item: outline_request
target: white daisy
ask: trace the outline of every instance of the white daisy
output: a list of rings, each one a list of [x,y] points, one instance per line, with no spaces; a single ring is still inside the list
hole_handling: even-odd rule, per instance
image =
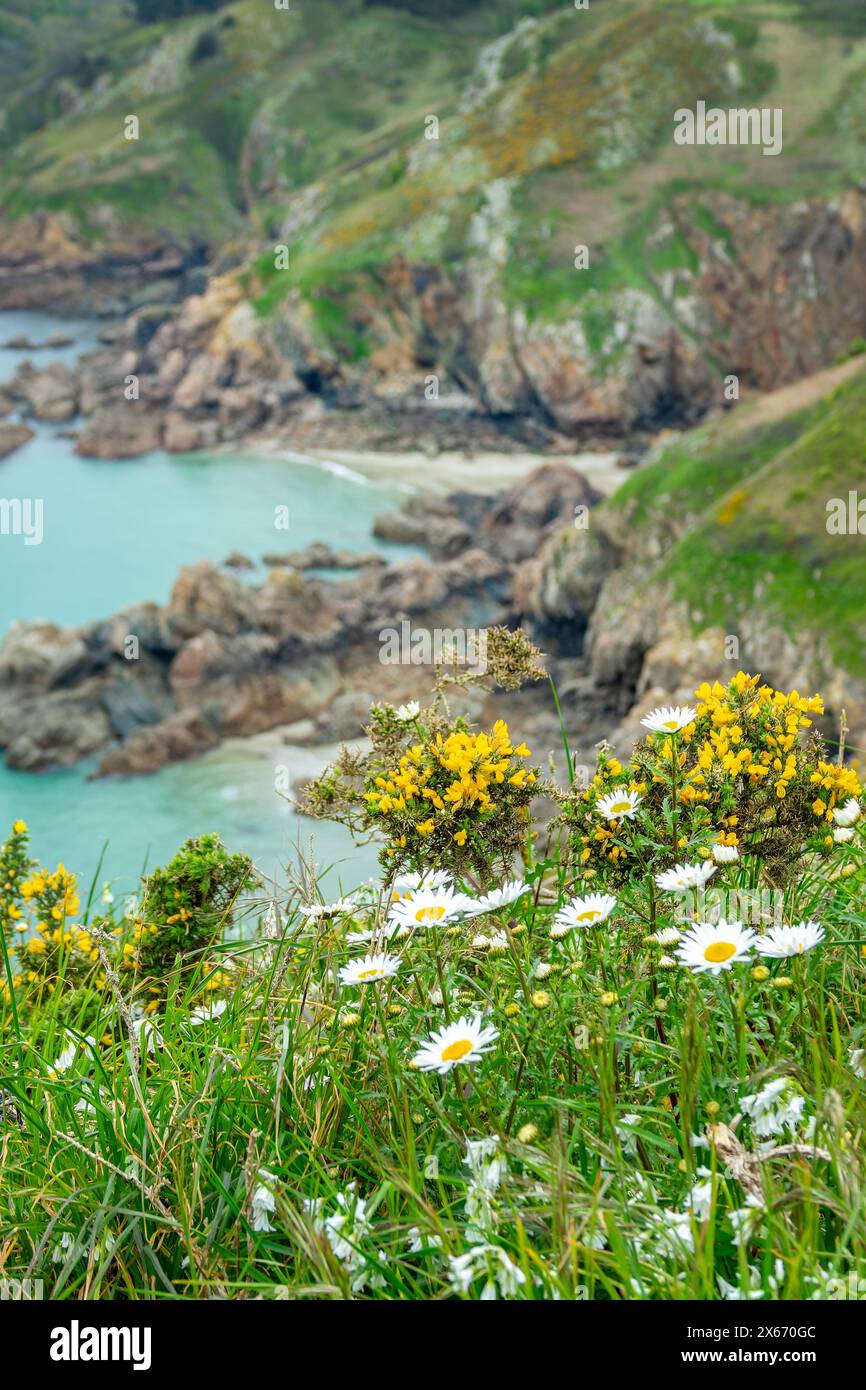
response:
[[[477,1013],[471,1016],[465,1016],[441,1029],[434,1031],[427,1042],[423,1044],[413,1059],[414,1066],[423,1071],[433,1070],[443,1075],[460,1063],[470,1063],[478,1061],[500,1035],[492,1026],[484,1026],[482,1014]]]
[[[853,826],[859,818],[861,813],[861,809],[859,801],[852,797],[847,800],[843,806],[833,810],[833,818],[837,825],[845,827]]]
[[[678,928],[672,927],[667,927],[644,937],[644,943],[666,947],[675,944],[680,941],[682,933]]]
[[[850,828],[838,826],[833,831],[833,839],[835,843],[839,844],[848,842],[854,838],[854,830]]]
[[[780,959],[802,954],[820,943],[825,935],[823,927],[815,922],[809,921],[793,925],[775,925],[756,941],[756,949],[763,956]]]
[[[445,925],[465,913],[471,900],[449,886],[441,888],[413,890],[392,906],[389,916],[392,923],[412,928]]]
[[[862,1078],[866,1078],[866,1049],[850,1049],[849,1052],[850,1065],[855,1074]]]
[[[554,919],[554,926],[568,930],[574,928],[580,929],[587,926],[594,925],[608,918],[618,902],[616,897],[608,894],[595,893],[582,897],[575,897],[558,911]]]
[[[339,976],[344,985],[351,986],[376,982],[394,976],[400,968],[400,958],[383,953],[375,953],[350,961],[340,969]]]
[[[739,849],[734,845],[717,844],[713,846],[712,852],[714,860],[719,864],[732,863],[738,861],[739,857]]]
[[[703,887],[711,876],[716,872],[716,865],[707,860],[697,864],[678,864],[672,869],[660,873],[655,876],[655,882],[660,889],[671,892],[682,892]]]
[[[396,718],[402,722],[409,722],[416,718],[420,711],[420,703],[416,700],[402,704],[394,710]]]
[[[641,799],[635,791],[618,791],[604,795],[597,800],[595,809],[598,815],[607,820],[616,820],[634,817]]]
[[[509,948],[508,936],[500,930],[491,935],[479,934],[474,937],[471,944],[476,949],[486,950],[500,954]]]
[[[697,711],[693,708],[687,706],[681,707],[661,707],[651,712],[640,721],[643,726],[647,727],[650,731],[667,734],[675,733],[693,722],[697,716]]]
[[[503,907],[508,906],[530,891],[530,886],[523,881],[515,879],[507,882],[477,899],[467,899],[466,913],[470,916],[475,916],[483,913],[495,911]]]
[[[716,923],[698,922],[685,935],[676,952],[682,963],[697,973],[709,971],[716,975],[722,970],[731,968],[734,962],[750,954],[756,934],[739,922],[728,923],[723,919]]]
[[[53,1073],[63,1073],[69,1069],[77,1054],[77,1045],[73,1040],[65,1046],[56,1060],[52,1069]]]
[[[299,911],[302,916],[309,921],[316,921],[326,918],[346,914],[355,909],[358,901],[355,896],[349,896],[329,904],[313,903],[299,906]]]
[[[436,870],[422,873],[408,871],[397,875],[394,879],[391,892],[392,900],[396,902],[414,892],[418,890],[431,891],[435,889],[449,887],[452,882],[451,875],[444,871]]]
[[[679,1212],[669,1209],[663,1209],[658,1216],[664,1219],[664,1225],[657,1231],[659,1243],[663,1250],[672,1255],[682,1257],[684,1251],[692,1252],[694,1248],[694,1235],[692,1227],[692,1217],[689,1211]]]

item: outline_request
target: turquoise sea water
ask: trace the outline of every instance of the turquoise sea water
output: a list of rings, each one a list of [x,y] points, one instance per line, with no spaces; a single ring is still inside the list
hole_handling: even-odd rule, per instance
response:
[[[44,535],[41,545],[26,546],[22,536],[0,535],[0,637],[14,620],[43,618],[63,625],[89,622],[142,599],[164,602],[181,566],[203,559],[220,562],[234,549],[257,561],[263,553],[301,548],[315,540],[358,551],[376,548],[398,554],[398,547],[378,546],[370,535],[374,515],[397,502],[397,490],[338,467],[329,469],[287,459],[225,454],[178,456],[158,452],[132,461],[96,461],[77,458],[62,426],[38,425],[35,439],[0,464],[0,497],[43,499]],[[187,835],[217,829],[232,848],[246,850],[269,875],[293,857],[293,846],[314,836],[318,862],[343,861],[340,871],[347,885],[374,871],[374,850],[354,851],[341,828],[299,820],[274,790],[274,753],[258,745],[235,743],[192,763],[179,764],[151,777],[87,782],[87,768],[37,774],[14,772],[0,764],[0,828],[17,815],[29,821],[35,854],[52,865],[61,859],[87,881],[106,847],[100,878],[114,880],[119,891],[133,888],[142,864],[163,861]],[[77,348],[26,354],[0,349],[0,385],[26,356],[39,366],[93,346],[95,328],[34,314],[0,313],[0,344],[22,334],[37,343],[60,331],[75,333]],[[288,507],[289,530],[274,529],[277,508]],[[293,753],[287,749],[280,757],[292,768]]]

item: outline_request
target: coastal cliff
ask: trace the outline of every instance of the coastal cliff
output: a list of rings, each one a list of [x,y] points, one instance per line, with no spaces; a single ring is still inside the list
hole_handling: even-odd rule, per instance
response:
[[[307,447],[554,449],[648,439],[826,367],[866,339],[866,197],[862,185],[862,56],[845,15],[816,29],[805,5],[774,19],[749,3],[732,14],[635,0],[605,0],[580,13],[555,5],[456,4],[444,34],[430,7],[321,3],[313,14],[267,15],[249,0],[155,24],[132,23],[120,6],[69,31],[68,72],[37,66],[38,100],[16,87],[14,56],[7,44],[8,113],[0,134],[0,306],[96,310],[109,318],[107,350],[82,364],[68,408],[85,417],[78,448],[89,457],[130,457],[158,447],[181,451],[267,434]],[[752,149],[675,146],[673,112],[696,96],[724,107],[759,103],[785,112],[784,141],[777,159]],[[352,111],[332,111],[333,72],[353,91]],[[19,43],[40,47],[22,15]]]

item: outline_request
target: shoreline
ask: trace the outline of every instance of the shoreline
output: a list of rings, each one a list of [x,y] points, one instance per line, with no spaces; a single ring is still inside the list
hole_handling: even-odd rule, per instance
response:
[[[444,494],[459,490],[488,495],[509,487],[543,464],[564,464],[583,476],[604,496],[612,495],[633,470],[620,464],[622,454],[615,451],[568,454],[558,453],[512,453],[487,451],[476,453],[446,451],[432,456],[420,450],[392,452],[312,448],[298,453],[275,439],[260,438],[245,442],[241,451],[269,457],[277,457],[334,472],[357,481],[374,481],[402,485],[408,492],[421,489]]]

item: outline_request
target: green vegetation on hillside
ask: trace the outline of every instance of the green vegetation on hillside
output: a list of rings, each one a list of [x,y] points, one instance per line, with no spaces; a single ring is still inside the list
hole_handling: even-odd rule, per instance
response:
[[[340,355],[365,356],[376,344],[363,338],[356,305],[379,292],[378,273],[396,254],[451,270],[491,260],[504,297],[534,319],[562,319],[575,309],[602,371],[617,361],[615,296],[630,285],[660,298],[659,279],[670,271],[676,284],[664,310],[676,316],[677,269],[694,269],[696,252],[680,228],[658,239],[672,200],[688,190],[697,215],[711,220],[706,198],[720,189],[747,202],[833,195],[860,176],[866,127],[860,94],[866,57],[855,3],[821,6],[819,45],[813,6],[756,0],[598,0],[585,12],[548,0],[454,0],[445,7],[422,0],[325,0],[280,12],[255,0],[140,0],[137,17],[117,0],[94,9],[79,0],[53,0],[38,24],[24,0],[11,0],[0,22],[0,69],[5,79],[0,138],[0,220],[7,223],[40,208],[68,214],[73,233],[95,243],[131,228],[218,250],[240,238],[251,248],[242,275],[259,312],[270,316],[295,289],[311,303],[315,329]],[[778,104],[785,110],[785,160],[767,160],[755,149],[683,150],[670,139],[672,110],[700,99],[725,105]],[[593,242],[592,275],[574,274],[574,246]],[[273,246],[286,241],[292,252],[289,272],[274,271]],[[123,121],[131,113],[141,120],[140,140],[123,139]],[[425,138],[435,116],[439,139]]]
[[[816,403],[752,427],[737,413],[683,436],[630,478],[606,506],[641,537],[656,534],[669,538],[652,580],[686,603],[696,630],[713,625],[732,632],[747,614],[758,612],[792,636],[803,629],[822,636],[839,667],[861,677],[866,674],[866,614],[862,603],[866,585],[866,561],[861,534],[837,534],[828,524],[828,504],[835,498],[847,501],[849,489],[866,494],[866,368]]]

